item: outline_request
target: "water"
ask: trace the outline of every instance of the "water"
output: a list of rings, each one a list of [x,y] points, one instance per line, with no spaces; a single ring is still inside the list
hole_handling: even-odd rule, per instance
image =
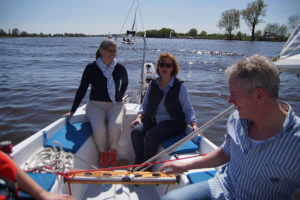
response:
[[[8,139],[16,144],[54,121],[70,110],[76,90],[79,85],[82,73],[87,63],[94,60],[96,50],[103,38],[99,37],[85,37],[83,38],[0,38],[0,141]],[[271,57],[278,56],[284,44],[275,42],[257,42],[210,40],[166,39],[147,39],[148,50],[146,56],[146,61],[155,63],[160,53],[169,52],[175,55],[180,66],[179,78],[184,80],[197,116],[199,127],[227,108],[228,87],[224,74],[226,67],[245,57],[256,53]],[[119,44],[117,60],[126,66],[129,76],[129,84],[127,92],[131,102],[136,102],[138,98],[143,45],[142,40],[137,40],[135,45]],[[280,98],[291,104],[298,115],[300,114],[300,79],[293,74],[284,73],[280,74],[281,81]],[[212,127],[204,134],[216,144],[220,145],[224,139],[224,130],[226,123],[226,119],[222,119],[219,123]],[[86,103],[89,98],[87,94],[82,103]]]

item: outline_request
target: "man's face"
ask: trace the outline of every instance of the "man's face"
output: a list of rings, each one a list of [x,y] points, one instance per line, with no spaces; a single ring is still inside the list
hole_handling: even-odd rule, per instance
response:
[[[229,85],[229,92],[230,94],[228,98],[228,103],[231,103],[235,105],[239,113],[240,118],[245,119],[250,119],[251,115],[251,113],[255,110],[254,106],[254,102],[252,99],[251,94],[249,97],[243,89],[239,87],[235,73],[230,76],[228,83]]]

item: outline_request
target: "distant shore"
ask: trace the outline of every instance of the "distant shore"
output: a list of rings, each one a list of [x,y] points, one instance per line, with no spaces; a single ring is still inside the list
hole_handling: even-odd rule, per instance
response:
[[[172,29],[168,28],[162,28],[159,30],[147,30],[144,32],[134,32],[134,36],[142,37],[146,36],[148,38],[154,38],[185,39],[200,39],[223,40],[232,40],[249,41],[253,41],[251,35],[248,35],[239,31],[235,34],[231,34],[230,38],[228,34],[212,33],[208,33],[205,31],[201,31],[199,34],[196,29],[192,29],[186,33],[179,33]],[[121,38],[126,37],[126,34],[114,34],[110,33],[106,34],[94,34],[72,33],[56,33],[52,34],[50,33],[46,34],[42,32],[38,34],[36,33],[28,33],[25,31],[21,31],[17,28],[12,29],[7,32],[0,28],[0,37],[108,37],[115,38],[119,37]],[[260,32],[255,34],[254,41],[270,41],[285,42],[289,38],[285,37],[276,36],[276,34],[264,33],[266,34],[261,34],[261,30]]]
[[[0,38],[23,38],[42,37],[107,37],[107,35],[95,35],[75,34],[52,34],[54,35],[48,34],[39,35],[37,34],[31,34],[26,36],[22,35],[13,36],[11,35],[0,35]],[[211,34],[204,36],[200,35],[194,36],[182,35],[174,37],[168,37],[148,36],[147,34],[147,38],[158,38],[163,39],[161,38],[172,39],[200,39],[219,40],[229,40],[225,34]],[[270,37],[258,36],[255,39],[255,41],[266,41],[279,42],[283,42],[287,41],[287,38]],[[251,36],[235,36],[237,35],[233,36],[231,40],[247,41],[251,41]],[[118,37],[122,38],[121,37],[123,36],[115,35],[117,36],[113,36],[113,38]]]

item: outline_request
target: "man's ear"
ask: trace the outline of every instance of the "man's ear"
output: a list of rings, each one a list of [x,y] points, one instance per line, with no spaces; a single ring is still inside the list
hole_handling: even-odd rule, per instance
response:
[[[255,100],[259,102],[263,102],[265,99],[265,95],[266,95],[265,91],[261,88],[255,88],[253,91],[252,95]]]

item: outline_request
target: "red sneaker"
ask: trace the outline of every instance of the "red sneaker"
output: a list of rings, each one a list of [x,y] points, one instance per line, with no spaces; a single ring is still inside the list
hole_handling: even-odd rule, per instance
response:
[[[107,152],[101,152],[100,155],[100,162],[99,163],[101,167],[107,167],[108,165],[108,157]]]
[[[116,158],[116,151],[114,150],[110,150],[109,153],[110,161],[109,161],[111,166],[116,166],[117,163]]]

